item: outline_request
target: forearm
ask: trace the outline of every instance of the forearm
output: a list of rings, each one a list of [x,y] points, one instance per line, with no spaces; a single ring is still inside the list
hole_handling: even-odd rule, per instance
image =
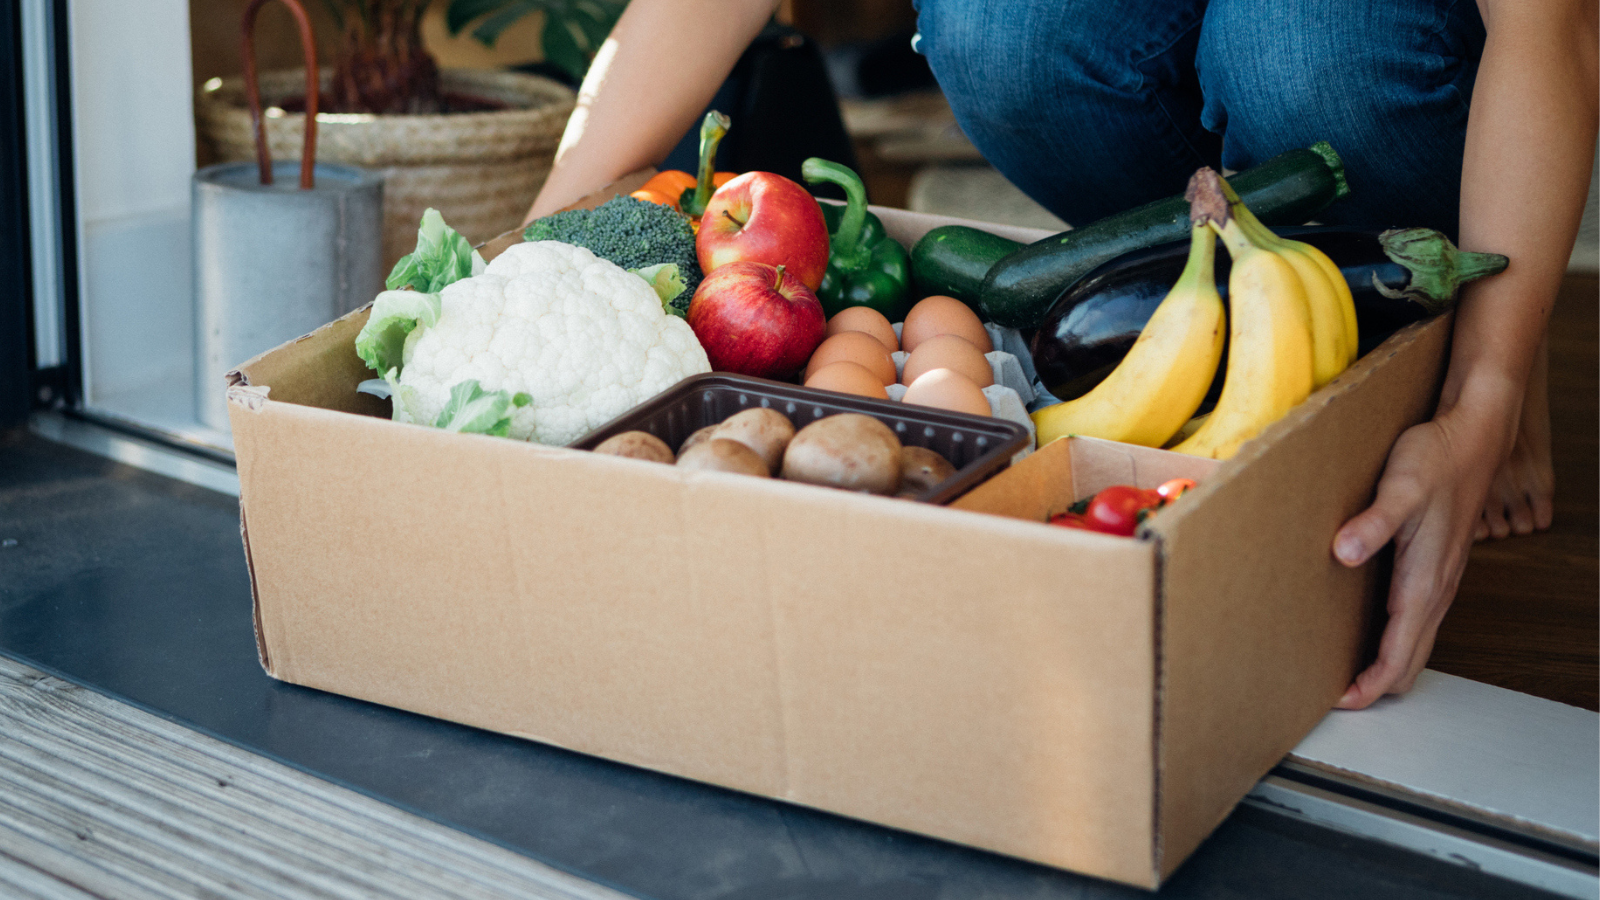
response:
[[[577,107],[564,132],[551,173],[526,216],[528,220],[553,212],[629,172],[659,163],[690,127],[777,6],[777,0],[633,0],[602,47],[580,89]]]
[[[1513,1],[1482,4],[1489,34],[1473,95],[1463,164],[1460,243],[1463,249],[1503,253],[1512,260],[1504,273],[1466,286],[1458,310],[1450,368],[1440,410],[1469,402],[1488,418],[1514,417],[1563,276],[1583,210],[1595,147],[1597,110],[1595,13],[1593,3],[1547,4]]]

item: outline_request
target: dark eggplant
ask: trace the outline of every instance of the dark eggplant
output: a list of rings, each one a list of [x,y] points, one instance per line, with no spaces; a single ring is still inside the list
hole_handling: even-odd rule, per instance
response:
[[[1129,253],[1099,266],[1061,293],[1038,328],[1026,337],[1041,383],[1063,401],[1087,393],[1118,364],[1181,273],[1188,257],[1187,239]],[[1338,266],[1352,289],[1360,330],[1359,352],[1364,354],[1402,326],[1453,308],[1460,284],[1504,270],[1508,261],[1503,255],[1459,251],[1441,232],[1420,228],[1369,230],[1332,226],[1304,226],[1274,229],[1275,233],[1317,246]],[[1225,298],[1230,267],[1226,254],[1218,254],[1216,265],[1217,287]]]

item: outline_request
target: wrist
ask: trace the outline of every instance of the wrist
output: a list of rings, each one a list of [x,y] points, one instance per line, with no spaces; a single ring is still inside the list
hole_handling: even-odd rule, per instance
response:
[[[1526,390],[1526,379],[1489,367],[1480,367],[1461,378],[1442,396],[1434,419],[1447,426],[1447,430],[1469,455],[1480,453],[1496,454],[1501,460],[1510,454],[1516,434]]]

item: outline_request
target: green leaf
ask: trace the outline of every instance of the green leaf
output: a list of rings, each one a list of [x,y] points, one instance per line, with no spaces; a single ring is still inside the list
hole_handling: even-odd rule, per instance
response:
[[[442,309],[441,299],[437,293],[390,290],[379,294],[365,324],[355,340],[357,354],[373,370],[384,374],[402,365],[404,344],[407,336],[420,325],[431,326],[437,322]]]
[[[531,396],[525,393],[512,394],[508,391],[489,392],[482,390],[476,378],[453,385],[449,400],[433,426],[448,431],[486,434],[503,437],[509,435],[511,410],[530,404]]]
[[[407,287],[420,292],[436,293],[451,283],[481,272],[483,265],[481,257],[464,237],[447,225],[436,209],[429,208],[423,214],[419,228],[416,249],[398,261],[386,280],[386,287],[392,291]]]
[[[580,0],[571,6],[572,13],[571,17],[583,34],[586,52],[592,58],[606,38],[615,24],[620,13],[620,6],[614,8],[604,3],[584,2]]]
[[[492,48],[499,37],[505,30],[527,15],[545,6],[537,0],[511,0],[500,9],[481,23],[473,32],[473,36],[486,46]]]
[[[456,35],[471,21],[495,11],[506,4],[507,0],[453,0],[446,9],[446,26],[452,36]]]
[[[650,266],[628,270],[644,279],[658,295],[666,312],[677,315],[686,315],[673,306],[671,301],[683,293],[687,285],[677,264],[673,263],[663,263]]]
[[[590,60],[578,43],[568,25],[558,17],[547,17],[542,34],[542,45],[546,61],[561,68],[577,80],[581,80],[586,73]]]

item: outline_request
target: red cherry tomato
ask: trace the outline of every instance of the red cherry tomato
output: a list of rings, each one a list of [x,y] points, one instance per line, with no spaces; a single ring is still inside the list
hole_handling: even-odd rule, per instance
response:
[[[1158,493],[1127,485],[1113,485],[1098,492],[1090,502],[1083,516],[1089,528],[1106,533],[1128,536],[1133,535],[1140,521],[1140,511],[1158,506],[1161,501]]]
[[[1156,489],[1156,493],[1160,496],[1163,504],[1170,503],[1187,491],[1195,487],[1196,483],[1192,480],[1187,478],[1174,478],[1163,483]]]

